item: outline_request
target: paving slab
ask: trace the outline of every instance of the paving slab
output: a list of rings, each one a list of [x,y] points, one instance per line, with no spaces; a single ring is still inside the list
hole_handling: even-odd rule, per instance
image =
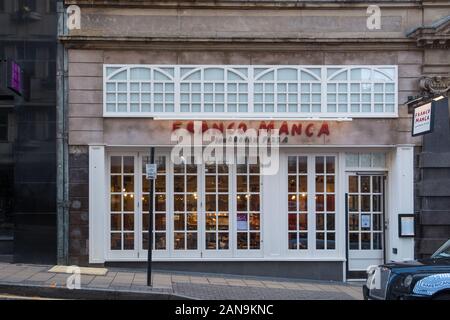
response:
[[[155,272],[152,279],[153,287],[146,287],[147,274],[140,269],[132,271],[125,269],[108,270],[105,275],[81,274],[81,291],[67,293],[66,283],[71,274],[48,272],[50,266],[2,264],[0,270],[0,287],[4,287],[14,291],[14,288],[29,288],[26,290],[43,290],[54,297],[56,291],[64,295],[68,294],[72,297],[79,298],[84,294],[88,297],[102,297],[106,299],[126,298],[135,295],[140,298],[155,294],[152,298],[187,297],[194,299],[251,299],[255,300],[268,299],[289,299],[357,300],[362,299],[361,283],[346,284],[334,282],[308,281],[262,277],[255,277],[220,275],[193,273],[185,273]],[[54,289],[48,293],[47,289]]]

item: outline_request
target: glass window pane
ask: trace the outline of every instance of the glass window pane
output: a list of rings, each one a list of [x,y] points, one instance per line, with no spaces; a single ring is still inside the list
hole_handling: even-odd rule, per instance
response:
[[[316,192],[324,192],[324,176],[322,175],[318,175],[320,176],[316,176]]]
[[[112,214],[111,217],[111,231],[120,231],[122,229],[121,224],[121,214]]]
[[[324,157],[316,157],[316,173],[324,173],[325,159]]]
[[[349,176],[349,192],[352,193],[358,193],[359,191],[359,185],[358,176]]]
[[[371,233],[361,233],[361,249],[364,250],[370,250],[371,248]]]
[[[352,212],[359,211],[359,196],[357,195],[349,195],[348,197],[349,203],[348,208],[349,206],[349,211]]]
[[[327,176],[326,179],[326,191],[329,192],[333,192],[335,191],[335,187],[334,176]]]
[[[210,250],[215,250],[216,248],[216,233],[211,233],[207,232],[205,235],[205,249]]]
[[[123,215],[124,219],[124,230],[127,231],[133,231],[134,229],[134,214],[125,214]]]
[[[289,194],[288,197],[288,211],[297,211],[297,198],[296,194]]]
[[[218,229],[221,230],[228,230],[229,228],[229,214],[219,213],[218,218]]]
[[[134,248],[134,233],[124,233],[124,250],[133,250]]]
[[[361,179],[361,192],[364,193],[370,193],[371,191],[371,185],[370,176],[362,176]]]
[[[238,175],[237,178],[237,191],[240,192],[246,192],[248,191],[247,184],[247,176],[243,175]]]
[[[327,249],[330,250],[334,250],[336,248],[335,233],[327,233]]]
[[[207,194],[209,195],[205,195],[205,210],[208,211],[216,211],[216,196],[213,194]]]
[[[121,241],[122,237],[121,233],[111,233],[111,250],[121,250],[122,248],[122,246]]]
[[[229,249],[229,234],[227,233],[219,232],[218,235],[218,248],[221,250],[225,250]]]
[[[238,232],[237,235],[237,249],[246,249],[248,248],[248,244],[247,237],[248,233],[246,232]]]
[[[228,195],[219,195],[218,198],[218,210],[221,211],[228,211],[228,202],[229,198]]]
[[[184,211],[185,209],[185,199],[184,195],[174,195],[174,210],[177,211]]]
[[[223,175],[219,175],[221,176],[218,176],[218,192],[228,192],[228,176]]]
[[[122,169],[121,165],[122,157],[118,156],[112,156],[111,159],[111,173],[121,173]]]
[[[120,175],[113,175],[115,176],[111,176],[111,189],[110,187],[111,192],[121,192],[122,190],[122,176]]]
[[[324,211],[324,195],[316,195],[316,211],[320,211],[318,212]]]
[[[130,176],[128,175],[123,177],[124,185],[124,192],[130,192],[130,193],[134,192],[134,176]]]
[[[299,249],[304,250],[308,249],[308,234],[306,233],[299,233]]]
[[[306,211],[308,210],[307,206],[308,202],[308,197],[306,193],[305,193],[298,196],[299,200],[299,211]]]
[[[260,198],[259,194],[251,194],[250,197],[250,211],[259,211],[260,209]]]
[[[216,230],[216,215],[213,213],[207,213],[205,219],[205,229],[208,230]]]
[[[186,192],[196,192],[197,190],[197,176],[193,175],[187,175],[186,178]]]
[[[126,173],[134,173],[134,157],[123,157],[123,172]]]
[[[289,232],[288,235],[288,248],[291,249],[297,249],[297,233],[291,232]]]
[[[307,227],[307,219],[308,215],[306,214],[299,214],[299,230],[305,230],[309,229]]]
[[[190,194],[186,195],[186,211],[197,211],[197,198],[195,194]]]
[[[155,230],[166,230],[166,215],[164,214],[155,214],[155,227],[154,225]]]
[[[316,233],[316,249],[322,250],[320,249],[325,249],[325,234],[323,233]]]
[[[349,230],[354,231],[358,231],[359,229],[359,214],[349,214]]]
[[[197,213],[190,213],[188,214],[187,215],[187,230],[197,230]]]
[[[246,230],[248,229],[247,218],[247,214],[237,214],[237,230]]]
[[[124,194],[123,199],[123,210],[126,211],[134,211],[134,205],[135,201],[134,196],[133,194]]]
[[[166,234],[164,233],[155,233],[155,249],[158,250],[165,250],[166,248]]]
[[[165,195],[160,194],[155,196],[156,200],[155,201],[155,211],[166,211],[166,199]]]
[[[247,211],[247,203],[248,203],[246,195],[240,194],[239,193],[236,197],[237,205],[237,210],[240,211]]]
[[[177,230],[185,230],[185,215],[183,214],[174,214],[174,229]]]
[[[177,250],[185,250],[185,233],[179,233],[175,232],[174,235],[174,249]]]
[[[250,235],[250,249],[260,249],[260,233],[258,232],[251,232]]]
[[[298,226],[297,225],[297,214],[289,214],[288,217],[288,229],[291,230],[297,230]]]
[[[359,248],[359,233],[350,233],[349,236],[349,249],[352,250],[358,250]]]
[[[371,210],[371,196],[369,195],[362,195],[361,198],[361,211],[364,212],[370,212]]]
[[[260,230],[260,214],[251,213],[249,216],[249,229],[252,230]]]

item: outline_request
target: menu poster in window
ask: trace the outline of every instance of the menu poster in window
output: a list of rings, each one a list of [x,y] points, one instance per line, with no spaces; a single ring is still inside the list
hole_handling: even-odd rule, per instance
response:
[[[399,217],[399,237],[415,237],[414,216],[413,214],[400,214]]]
[[[247,215],[245,214],[238,214],[237,217],[237,230],[247,230]]]
[[[367,229],[365,228],[370,229],[371,223],[371,219],[370,221],[371,216],[369,215],[361,215],[361,227]]]

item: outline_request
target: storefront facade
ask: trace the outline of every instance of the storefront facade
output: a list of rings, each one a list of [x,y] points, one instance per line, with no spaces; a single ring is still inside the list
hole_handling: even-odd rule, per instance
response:
[[[423,53],[403,33],[406,28],[418,22],[420,9],[406,0],[402,8],[388,7],[391,17],[387,21],[386,30],[369,41],[359,43],[357,29],[343,33],[349,26],[341,25],[333,36],[341,39],[329,47],[324,45],[332,35],[323,35],[318,27],[296,26],[317,37],[317,43],[292,38],[292,25],[279,25],[280,21],[298,21],[298,8],[287,6],[283,11],[274,10],[271,3],[242,10],[235,4],[219,9],[203,8],[190,5],[180,12],[156,5],[112,7],[107,12],[96,6],[82,7],[82,30],[73,30],[62,38],[67,51],[69,90],[68,95],[70,234],[69,256],[74,264],[140,263],[147,260],[149,188],[144,169],[148,159],[150,146],[156,147],[158,174],[155,184],[153,254],[157,267],[167,269],[341,280],[360,277],[369,265],[414,258],[414,239],[398,237],[398,214],[414,213],[414,153],[421,140],[410,137],[410,116],[403,102],[416,91],[415,80],[420,74]],[[244,133],[251,130],[279,129],[278,168],[276,174],[263,174],[260,164],[247,160],[228,163],[174,163],[170,157],[176,143],[171,138],[180,128],[194,137],[198,120],[201,133],[237,129]],[[365,9],[350,5],[334,14],[331,4],[320,4],[313,10],[301,10],[306,20],[314,18],[319,22],[348,15],[365,27]],[[226,30],[237,21],[247,25],[246,34]],[[123,30],[131,20],[135,21],[133,36]],[[175,30],[169,23],[173,19],[181,21],[183,28]],[[276,38],[267,28],[267,24],[279,29]],[[258,20],[263,14],[267,22]]]

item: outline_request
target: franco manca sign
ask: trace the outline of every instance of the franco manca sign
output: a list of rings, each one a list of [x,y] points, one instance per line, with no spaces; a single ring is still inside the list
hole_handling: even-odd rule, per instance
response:
[[[434,123],[433,119],[434,113],[434,102],[430,102],[425,104],[418,106],[414,108],[413,117],[412,132],[412,136],[417,136],[433,132]]]

